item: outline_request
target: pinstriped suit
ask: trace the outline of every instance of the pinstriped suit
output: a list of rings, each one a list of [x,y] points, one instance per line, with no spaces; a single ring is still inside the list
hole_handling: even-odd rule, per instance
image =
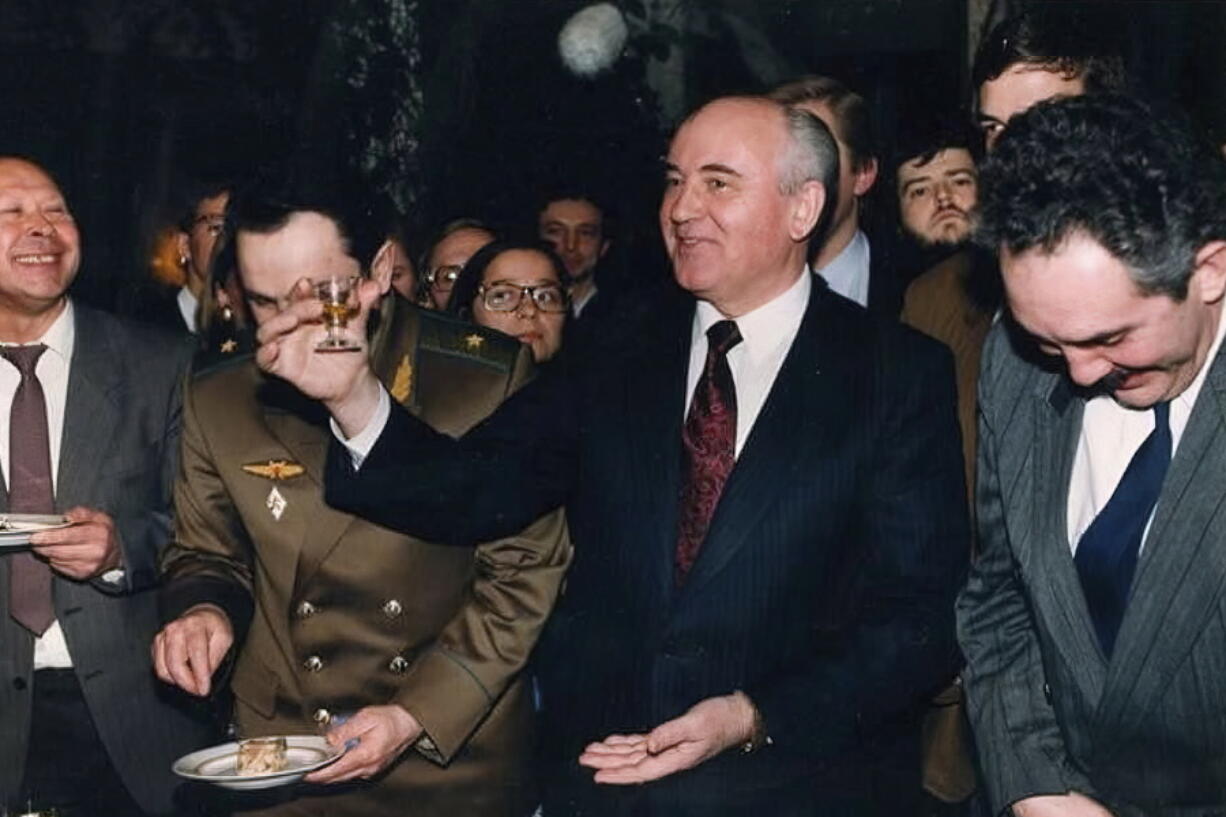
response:
[[[1137,567],[1132,594],[1110,662],[1105,659],[1094,634],[1067,539],[1067,493],[1084,404],[1063,375],[1041,370],[1018,357],[1001,325],[989,335],[980,382],[980,438],[978,501],[981,555],[958,605],[959,635],[968,663],[965,678],[986,786],[997,810],[1025,796],[1074,790],[1089,794],[1121,814],[1200,815],[1226,813],[1226,372],[1226,357],[1215,358],[1173,460]]]
[[[327,478],[328,502],[394,527],[461,541],[497,535],[564,501],[575,544],[575,560],[539,653],[548,815],[688,815],[712,817],[905,814],[920,788],[917,716],[923,700],[953,669],[952,606],[966,551],[967,534],[951,365],[936,343],[898,325],[879,323],[848,300],[815,285],[803,321],[721,496],[707,538],[682,589],[675,588],[673,566],[681,472],[681,439],[694,300],[687,297],[658,310],[620,353],[588,361],[568,378],[542,378],[516,395],[459,444],[396,410],[359,472],[335,443]],[[760,709],[774,743],[748,756],[732,750],[689,770],[641,787],[597,786],[576,761],[584,744],[616,732],[644,730],[681,714],[698,701],[742,688]]]
[[[177,462],[182,382],[191,353],[190,344],[170,342],[169,335],[75,304],[76,337],[68,384],[56,501],[58,512],[80,504],[110,513],[122,538],[126,579],[118,588],[99,581],[81,583],[56,576],[53,592],[57,617],[63,627],[83,694],[112,763],[135,800],[148,812],[168,812],[176,780],[169,768],[175,758],[208,742],[206,727],[185,710],[185,696],[175,694],[156,681],[151,670],[149,645],[159,623],[156,606],[157,558],[170,536],[171,487]],[[33,638],[8,616],[8,560],[0,558],[0,718],[4,719],[0,744],[0,801],[15,796],[23,775],[30,722]],[[65,760],[70,760],[72,747],[65,747]]]

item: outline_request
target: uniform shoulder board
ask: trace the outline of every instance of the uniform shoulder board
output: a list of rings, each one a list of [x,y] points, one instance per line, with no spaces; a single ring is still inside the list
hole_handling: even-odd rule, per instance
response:
[[[421,314],[420,337],[419,344],[422,349],[483,363],[508,372],[515,363],[521,345],[518,341],[497,331],[460,320],[452,316],[424,310]]]

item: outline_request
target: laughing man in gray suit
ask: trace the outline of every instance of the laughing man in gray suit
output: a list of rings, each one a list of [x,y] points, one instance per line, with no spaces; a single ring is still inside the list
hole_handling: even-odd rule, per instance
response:
[[[174,779],[169,766],[177,755],[201,746],[207,735],[198,723],[170,701],[171,693],[157,683],[150,668],[149,644],[159,622],[153,585],[159,551],[169,538],[170,491],[177,459],[181,381],[191,350],[167,335],[138,327],[73,302],[65,295],[81,260],[79,234],[61,191],[44,170],[25,160],[0,156],[0,465],[3,469],[0,512],[64,513],[74,525],[33,534],[33,551],[3,549],[0,560],[0,806],[24,813],[28,804],[78,817],[113,817],[170,812]]]
[[[1180,124],[1131,99],[1106,96],[1048,101],[1013,119],[981,174],[981,238],[999,251],[1012,322],[995,326],[986,349],[980,385],[980,448],[977,496],[982,553],[958,605],[959,635],[968,663],[965,679],[985,782],[995,812],[1028,815],[1208,815],[1226,810],[1226,357],[1219,354],[1226,275],[1226,167]]]

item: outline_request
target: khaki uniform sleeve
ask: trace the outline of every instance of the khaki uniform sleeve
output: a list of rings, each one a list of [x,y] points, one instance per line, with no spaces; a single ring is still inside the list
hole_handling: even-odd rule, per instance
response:
[[[555,602],[572,552],[563,513],[559,509],[539,519],[516,536],[479,545],[476,549],[476,573],[463,606],[442,631],[433,647],[415,660],[393,702],[408,710],[424,727],[424,735],[414,748],[436,763],[446,764],[463,746],[525,664]]]

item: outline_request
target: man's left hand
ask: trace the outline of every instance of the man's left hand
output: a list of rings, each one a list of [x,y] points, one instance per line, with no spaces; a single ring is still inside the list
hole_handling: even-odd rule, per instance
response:
[[[746,742],[752,737],[755,718],[755,707],[743,693],[737,692],[731,695],[715,697],[701,701],[681,716],[658,726],[646,735],[614,735],[586,747],[579,759],[580,764],[597,770],[593,780],[598,783],[626,785],[648,782],[694,767],[730,748]]]
[[[369,706],[358,711],[343,724],[332,729],[326,734],[329,743],[337,747],[344,746],[347,741],[356,739],[358,743],[335,762],[304,777],[307,782],[319,784],[331,784],[358,778],[369,779],[387,767],[421,736],[424,727],[406,710],[398,705]]]
[[[52,569],[66,577],[82,581],[94,578],[121,566],[121,551],[118,534],[113,519],[105,512],[83,507],[76,507],[63,514],[72,526],[32,534],[30,542],[36,555],[46,559]]]

